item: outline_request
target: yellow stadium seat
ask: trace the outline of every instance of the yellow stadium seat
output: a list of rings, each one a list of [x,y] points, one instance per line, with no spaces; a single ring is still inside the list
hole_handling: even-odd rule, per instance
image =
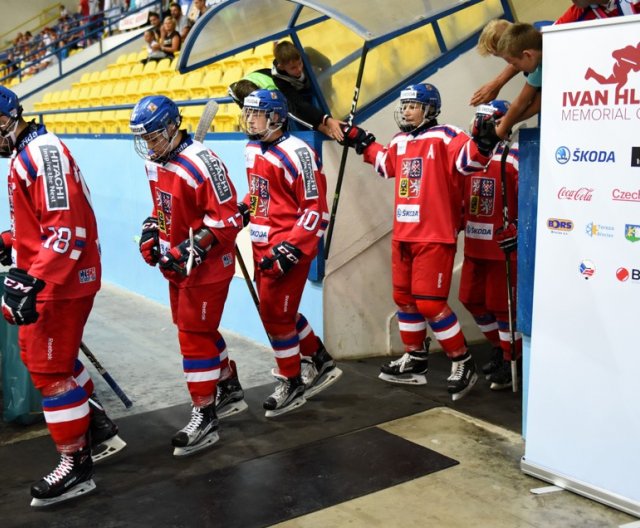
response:
[[[187,76],[179,75],[174,75],[169,81],[168,88],[169,94],[168,96],[174,100],[178,100],[182,99],[182,95],[188,93],[183,89],[185,78]]]
[[[54,92],[50,104],[50,109],[53,110],[63,108],[67,101],[70,93],[70,89],[66,89],[58,92]]]
[[[184,92],[180,94],[179,100],[191,99],[195,97],[192,96],[192,91],[198,89],[202,81],[203,75],[200,70],[196,70],[185,75],[185,79],[183,87]]]
[[[124,93],[118,104],[125,104],[131,102],[137,102],[136,95],[138,93],[139,81],[138,79],[132,79],[126,83],[126,87],[125,88]]]
[[[102,106],[101,98],[102,86],[97,84],[90,88],[89,97],[88,96],[87,106]]]
[[[137,63],[132,66],[128,76],[131,78],[139,78],[143,76],[144,74],[143,72],[145,65],[144,65],[140,63]]]
[[[192,99],[207,98],[212,97],[212,93],[214,86],[220,85],[221,73],[219,70],[210,70],[205,73],[200,84],[190,89],[190,95]]]
[[[56,92],[48,91],[43,96],[42,100],[34,103],[34,109],[37,111],[47,110],[49,107],[49,105],[53,95]]]
[[[88,106],[89,102],[91,87],[84,85],[86,86],[81,87],[79,91],[75,105],[79,107],[84,107]]]
[[[99,84],[103,84],[108,83],[110,79],[111,69],[104,69],[106,70],[101,70],[99,73],[98,82]]]
[[[102,117],[103,111],[96,112],[88,112],[88,124],[90,129],[90,133],[95,134],[102,134],[103,130]]]
[[[104,84],[101,88],[99,98],[99,102],[98,106],[106,106],[110,104],[111,97],[115,84],[116,83],[110,83]]]
[[[90,132],[89,123],[89,112],[80,112],[76,114],[75,121],[77,132],[80,134],[86,134]]]
[[[153,87],[153,93],[158,95],[162,95],[169,96],[170,92],[169,87],[169,83],[172,77],[166,76],[160,76],[158,79],[154,80]]]
[[[183,127],[187,129],[189,133],[194,133],[196,129],[204,108],[204,105],[197,106],[188,106],[184,108],[181,112],[182,118],[183,118],[182,123]]]
[[[100,70],[96,70],[96,71],[91,72],[88,80],[88,84],[91,86],[95,86],[99,81],[99,77],[101,72]]]
[[[154,78],[150,77],[144,77],[140,82],[138,87],[137,94],[137,98],[139,99],[146,96],[154,94]]]
[[[89,83],[89,79],[91,75],[91,72],[84,72],[81,76],[80,80],[77,82],[72,83],[72,87],[77,87],[79,88]]]
[[[109,134],[113,134],[117,133],[117,123],[115,117],[115,110],[105,110],[101,112],[101,116],[102,127],[103,133]]]
[[[127,83],[125,80],[121,80],[116,82],[114,86],[111,94],[108,99],[104,101],[104,105],[111,105],[120,104],[125,100]]]
[[[44,122],[47,129],[55,133],[59,133],[59,128],[62,122],[61,117],[62,119],[62,114],[50,114],[45,116],[44,117]]]
[[[239,122],[240,110],[237,104],[231,103],[222,105],[221,105],[217,114],[214,120],[214,128],[215,132],[236,132],[239,128]]]
[[[146,49],[142,50],[136,54],[136,60],[133,62],[138,63],[148,57],[148,51]]]
[[[109,78],[111,81],[126,80],[129,76],[132,66],[130,65],[124,65],[117,68],[113,68],[109,73]]]
[[[77,134],[76,117],[76,113],[68,113],[62,115],[61,122],[61,126],[60,126],[64,133],[69,134]]]
[[[171,66],[172,62],[171,59],[166,58],[161,60],[156,63],[156,69],[155,71],[158,76],[165,75],[169,75],[176,72],[174,68],[172,71]]]
[[[108,67],[110,69],[114,67],[118,67],[122,65],[127,64],[128,57],[128,53],[124,53],[120,55],[119,55],[115,62],[109,64]]]
[[[122,134],[126,134],[130,133],[129,125],[131,110],[123,109],[125,110],[115,110],[115,119],[118,132]]]
[[[78,101],[81,89],[82,88],[73,87],[69,92],[67,99],[61,99],[61,108],[70,108],[78,106]]]
[[[142,77],[146,78],[148,77],[155,78],[159,75],[157,72],[157,66],[158,62],[156,61],[148,61],[147,63],[143,65],[142,73]]]
[[[139,52],[132,52],[127,55],[127,56],[125,64],[131,65],[137,62],[143,58],[145,57],[141,57],[141,59],[138,59]]]

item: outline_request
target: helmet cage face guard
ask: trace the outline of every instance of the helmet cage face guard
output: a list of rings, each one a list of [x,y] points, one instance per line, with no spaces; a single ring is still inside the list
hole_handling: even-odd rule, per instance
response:
[[[174,140],[178,135],[180,131],[180,124],[181,120],[179,117],[177,122],[169,121],[165,127],[148,133],[141,131],[136,131],[136,126],[130,126],[134,135],[134,148],[137,154],[143,159],[148,161],[161,162],[166,159],[171,152]]]
[[[252,140],[268,141],[272,134],[283,128],[285,124],[285,120],[280,117],[277,111],[273,110],[269,111],[259,108],[247,97],[244,102],[244,105],[240,119],[240,127],[247,136]],[[255,115],[267,117],[264,129],[260,130],[255,130],[249,123],[250,119]]]
[[[406,133],[411,132],[419,128],[433,120],[440,114],[440,106],[439,95],[436,89],[430,85],[418,85],[414,86],[410,86],[406,89],[401,91],[399,102],[394,111],[394,116],[396,123],[401,131]],[[423,113],[423,118],[419,124],[412,124],[407,121],[404,113],[407,108],[413,108],[419,104]],[[426,101],[421,99],[428,99]]]

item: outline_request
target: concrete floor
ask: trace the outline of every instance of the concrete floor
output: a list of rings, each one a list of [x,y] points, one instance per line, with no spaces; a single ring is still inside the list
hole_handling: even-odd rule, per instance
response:
[[[564,491],[535,496],[530,490],[548,485],[525,475],[519,470],[519,461],[524,451],[524,442],[518,434],[445,407],[439,407],[378,425],[383,430],[459,461],[458,465],[276,525],[287,528],[405,526],[431,526],[451,528],[473,526],[497,528],[530,527],[559,528],[614,527],[638,521],[632,517],[572,493]],[[85,333],[85,341],[134,402],[133,409],[126,410],[95,371],[91,369],[100,396],[114,418],[163,409],[189,401],[182,377],[176,334],[167,308],[106,284],[100,293]],[[269,350],[240,336],[224,333],[232,357],[237,361],[244,388],[261,386],[272,382],[270,371],[274,361]],[[41,425],[27,427],[3,424],[0,428],[0,445],[22,441],[47,433]],[[29,520],[27,513],[16,526],[41,525],[42,518]],[[96,526],[108,526],[106,520],[96,519]],[[474,391],[488,390],[480,381]],[[7,494],[0,479],[0,497]],[[14,525],[5,517],[0,526]],[[82,509],[82,501],[77,501],[73,508]],[[163,519],[158,519],[156,526],[164,526]]]

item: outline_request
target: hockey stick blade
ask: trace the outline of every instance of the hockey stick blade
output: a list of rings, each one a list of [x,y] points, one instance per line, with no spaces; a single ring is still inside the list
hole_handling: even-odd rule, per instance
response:
[[[209,100],[205,106],[202,114],[199,121],[193,138],[197,141],[202,142],[210,128],[213,121],[218,111],[219,107],[218,103],[214,100]]]
[[[80,342],[80,347],[82,351],[96,369],[114,392],[120,399],[127,409],[133,406],[133,404],[123,391],[101,364],[84,342]]]

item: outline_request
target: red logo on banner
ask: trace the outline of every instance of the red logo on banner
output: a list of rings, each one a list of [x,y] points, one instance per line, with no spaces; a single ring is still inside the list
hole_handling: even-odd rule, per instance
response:
[[[612,56],[615,62],[612,67],[612,72],[608,75],[604,75],[595,71],[590,67],[586,70],[585,77],[586,80],[593,79],[600,84],[615,84],[618,91],[628,83],[628,76],[631,71],[636,72],[640,71],[640,44],[637,45],[629,45],[613,51]]]
[[[582,187],[578,189],[570,189],[563,187],[559,190],[557,195],[558,199],[562,199],[576,201],[591,201],[593,194],[594,189],[592,188]]]

